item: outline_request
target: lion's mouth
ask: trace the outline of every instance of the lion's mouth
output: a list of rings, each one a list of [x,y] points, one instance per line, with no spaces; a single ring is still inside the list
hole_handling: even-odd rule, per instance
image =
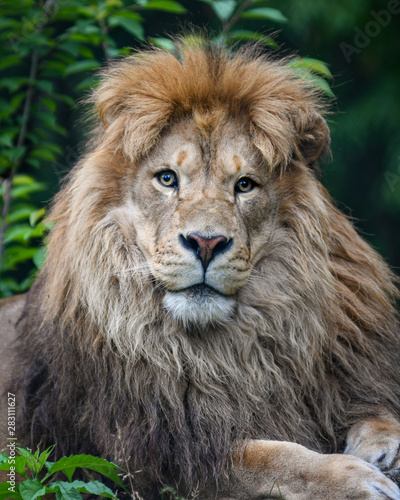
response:
[[[205,283],[201,283],[178,291],[167,292],[164,298],[164,307],[171,313],[174,318],[182,321],[186,325],[190,325],[205,326],[209,324],[216,324],[224,322],[230,318],[234,310],[235,300],[230,296],[225,295]]]
[[[185,292],[190,298],[197,299],[201,300],[214,297],[216,295],[223,296],[227,296],[227,295],[214,288],[210,286],[205,283],[200,283],[195,285],[172,292],[173,293],[180,293]]]

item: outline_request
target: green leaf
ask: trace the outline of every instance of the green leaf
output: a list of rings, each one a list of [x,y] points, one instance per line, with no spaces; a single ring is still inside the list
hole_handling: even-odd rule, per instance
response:
[[[222,20],[226,20],[230,18],[234,11],[236,7],[236,1],[234,0],[218,0],[213,2],[212,1],[211,5],[218,18]]]
[[[46,488],[39,479],[28,479],[20,483],[19,487],[19,491],[21,496],[24,500],[33,500],[39,498],[39,496],[43,496],[46,492]]]
[[[65,486],[59,488],[56,492],[56,500],[82,500],[82,497],[78,491],[74,488],[70,486],[68,488],[69,483],[65,483]]]
[[[52,82],[48,80],[37,80],[36,83],[37,88],[45,92],[50,93],[53,91],[53,82]]]
[[[288,65],[289,67],[294,68],[303,67],[327,77],[332,78],[332,74],[326,64],[322,61],[316,59],[310,58],[298,58],[289,62]]]
[[[79,57],[80,44],[70,41],[63,41],[63,42],[59,44],[59,48],[64,51],[65,51],[69,54],[70,54],[75,58]]]
[[[34,158],[37,158],[42,159],[46,161],[55,161],[56,158],[52,152],[47,149],[36,149],[31,152],[30,156]]]
[[[327,81],[320,77],[314,74],[308,69],[304,67],[294,67],[293,70],[297,73],[299,77],[309,82],[313,86],[322,92],[330,97],[335,97],[335,95],[331,89]]]
[[[314,75],[309,77],[309,79],[315,87],[322,91],[323,93],[332,98],[336,97],[335,96],[334,92],[332,90],[329,85],[327,81],[322,78],[321,78]]]
[[[175,1],[167,0],[150,0],[145,6],[145,10],[157,10],[174,13],[179,14],[187,13],[187,9],[179,3]],[[223,1],[219,3],[224,3]]]
[[[36,182],[33,183],[33,184],[14,187],[11,191],[11,195],[13,199],[28,199],[31,194],[33,193],[42,191],[46,189],[46,185],[42,183]]]
[[[39,448],[37,449],[38,457],[38,465],[39,469],[38,472],[40,472],[43,468],[47,460],[53,451],[55,447],[55,445],[53,445],[49,447],[39,455]]]
[[[119,18],[123,18],[135,20],[140,22],[144,21],[143,17],[138,14],[138,13],[130,11],[131,10],[122,10],[124,11],[119,11],[108,19],[108,23],[110,26],[114,26],[114,22],[115,24]]]
[[[64,94],[53,93],[52,96],[56,99],[63,102],[69,106],[72,107],[75,105],[75,102],[73,98],[68,95]]]
[[[66,136],[67,134],[67,133],[66,129],[58,124],[56,124],[51,131],[56,132],[61,135]]]
[[[25,448],[18,447],[17,449],[20,455],[24,457],[26,460],[26,464],[32,473],[35,478],[36,476],[38,471],[37,470],[37,460],[34,454],[32,454],[30,450]]]
[[[89,71],[99,66],[99,62],[89,59],[91,60],[83,60],[76,62],[76,63],[69,66],[65,69],[65,75],[67,76],[78,73]]]
[[[41,166],[41,162],[37,159],[28,157],[26,160],[26,164],[27,163],[35,168],[39,168]]]
[[[45,66],[44,69],[41,74],[44,76],[53,77],[59,77],[59,76],[64,74],[65,68],[65,63],[58,61],[47,61]]]
[[[229,33],[229,38],[235,40],[250,41],[254,40],[255,41],[260,41],[264,43],[268,46],[275,49],[279,45],[271,38],[256,32],[248,30],[235,30]]]
[[[56,116],[47,112],[36,111],[35,116],[35,117],[40,119],[44,124],[51,128],[56,124]]]
[[[25,154],[26,149],[25,145],[20,147],[15,147],[8,149],[6,149],[2,151],[3,155],[7,157],[10,161],[14,162],[18,160]]]
[[[285,23],[289,20],[277,9],[264,7],[263,8],[259,8],[248,10],[242,14],[242,18],[253,19],[263,19],[272,21],[280,23]]]
[[[19,245],[17,246],[13,246],[7,249],[3,261],[1,265],[2,270],[10,270],[14,269],[15,265],[20,263],[25,262],[33,258],[37,250],[36,248],[27,248]]]
[[[95,59],[95,56],[92,50],[85,46],[79,46],[79,55],[85,58],[86,59]]]
[[[31,288],[36,278],[36,273],[34,272],[32,272],[28,275],[29,276],[19,283],[19,293],[24,292]]]
[[[6,297],[14,295],[15,293],[19,293],[21,290],[19,283],[14,279],[10,278],[5,278],[3,277],[0,281],[0,293],[2,297]],[[2,489],[1,488],[2,485],[7,484],[8,487],[8,483],[0,483],[0,498],[2,498],[1,493]],[[2,270],[7,270],[4,266],[3,264],[2,266],[0,266]]]
[[[31,231],[31,227],[29,225],[25,224],[20,224],[18,225],[12,226],[6,230],[4,239],[4,243],[9,244],[7,243],[16,242],[24,242],[25,240],[25,235],[29,232]]]
[[[33,228],[28,232],[24,235],[24,241],[28,241],[33,238],[42,238],[44,235],[46,231],[46,225],[44,224],[39,224]]]
[[[91,44],[95,46],[100,44],[102,41],[102,37],[99,36],[95,34],[76,33],[72,33],[69,37],[71,41],[77,42],[81,44],[86,43]]]
[[[18,55],[10,55],[8,56],[3,56],[0,60],[0,70],[3,70],[12,66],[14,66],[20,63],[22,58]]]
[[[8,223],[12,223],[19,222],[22,220],[29,220],[30,217],[33,212],[34,214],[35,208],[31,206],[22,206],[22,207],[15,209],[12,210],[9,214],[6,219]]]
[[[6,133],[1,135],[0,136],[0,146],[11,147],[12,147],[13,141],[13,135]]]
[[[22,102],[25,98],[26,95],[25,92],[21,92],[19,93],[14,95],[12,98],[10,103],[12,108],[14,111],[18,109]]]
[[[150,38],[151,43],[155,44],[154,45],[170,52],[173,52],[175,49],[175,45],[173,41],[167,38],[163,38],[158,37],[154,38]]]
[[[144,39],[144,29],[140,22],[137,19],[137,15],[133,13],[129,12],[125,12],[109,17],[108,24],[112,27],[120,26],[140,40]]]
[[[64,481],[56,481],[50,484],[47,489],[47,493],[53,493],[59,491],[63,493],[73,488],[75,490],[81,493],[86,493],[107,498],[117,499],[111,489],[106,486],[99,481],[95,480],[89,482],[77,481],[77,480],[69,483]]]
[[[31,226],[35,226],[39,220],[45,216],[46,212],[45,208],[41,208],[41,209],[31,212],[29,216],[29,219]]]
[[[46,248],[44,247],[40,247],[36,252],[33,257],[33,261],[35,265],[40,270],[44,262],[46,255]],[[46,467],[50,468],[51,468],[53,464],[52,464],[48,467],[49,462],[46,462]]]
[[[8,482],[2,482],[4,483],[0,483],[0,498],[3,499],[7,499],[11,498],[14,499],[21,500],[22,498],[18,491],[18,486],[15,486],[15,492],[10,491],[10,486]]]
[[[18,29],[18,22],[14,19],[3,17],[4,18],[0,18],[0,29],[2,30],[7,27],[13,27],[17,29]]]
[[[82,92],[83,90],[87,90],[93,87],[95,80],[92,78],[87,78],[82,81],[77,85],[75,86],[75,90],[78,92]]]
[[[33,177],[26,175],[18,174],[20,175],[16,175],[13,180],[13,185],[15,186],[19,186],[24,185],[31,184],[35,183],[35,179]]]
[[[51,470],[50,469],[54,464],[54,462],[46,461],[45,464],[45,468],[46,466],[47,470]],[[38,251],[41,250],[43,250],[41,249],[45,247],[42,247],[38,249]]]
[[[7,77],[5,78],[1,78],[0,81],[0,88],[4,88],[3,87],[7,88],[10,92],[14,92],[19,89],[22,85],[29,83],[29,79],[24,77]]]
[[[160,492],[162,500],[164,499],[164,493],[171,493],[174,499],[177,500],[185,500],[185,498],[181,496],[179,496],[177,491],[173,488],[169,486],[164,486]],[[168,497],[170,497],[169,495]]]
[[[120,467],[107,461],[107,460],[89,455],[74,455],[76,456],[64,457],[55,462],[44,479],[45,480],[50,476],[56,472],[61,471],[65,474],[70,481],[71,481],[76,468],[81,467],[89,469],[99,473],[107,477],[119,485],[123,487],[122,481],[116,472],[116,469],[122,470]]]
[[[5,117],[12,113],[14,109],[10,102],[4,99],[0,99],[0,102],[1,110]],[[6,114],[4,113],[5,111],[6,113]]]
[[[2,462],[0,465],[0,470],[6,471],[10,471],[11,470],[11,466],[15,468],[15,472],[22,475],[22,476],[26,478],[25,468],[26,464],[26,460],[25,457],[17,456],[11,459],[12,462],[10,463],[10,459],[9,455],[1,455],[6,458],[5,459],[3,458]]]
[[[55,153],[56,154],[61,154],[62,152],[62,148],[58,145],[52,142],[42,142],[41,145],[42,147],[47,149]]]
[[[52,112],[55,112],[57,108],[57,103],[52,99],[48,97],[44,97],[40,99],[40,103]]]

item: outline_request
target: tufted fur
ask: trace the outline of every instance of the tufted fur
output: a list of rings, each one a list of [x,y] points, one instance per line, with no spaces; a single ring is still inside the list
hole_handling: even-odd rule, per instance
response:
[[[57,443],[57,454],[91,452],[106,456],[134,472],[134,484],[145,498],[156,498],[161,484],[181,485],[183,493],[225,480],[231,467],[230,452],[246,438],[292,441],[322,452],[342,451],[346,429],[365,416],[375,416],[382,407],[399,417],[399,328],[393,303],[397,295],[390,270],[335,207],[311,168],[330,142],[323,117],[324,106],[316,91],[290,71],[283,61],[274,61],[247,49],[233,56],[205,45],[181,44],[178,55],[152,49],[117,62],[102,72],[101,82],[91,98],[101,119],[96,125],[90,147],[72,172],[55,202],[49,219],[57,221],[50,235],[46,264],[29,295],[19,327],[21,338],[14,372],[22,374],[11,392],[18,391],[21,440],[30,445]],[[263,259],[254,266],[249,282],[238,290],[233,316],[225,322],[191,327],[176,320],[163,306],[163,289],[154,281],[121,202],[143,159],[155,148],[170,126],[191,117],[206,137],[219,133],[229,117],[246,130],[268,168],[279,202],[274,225]]]

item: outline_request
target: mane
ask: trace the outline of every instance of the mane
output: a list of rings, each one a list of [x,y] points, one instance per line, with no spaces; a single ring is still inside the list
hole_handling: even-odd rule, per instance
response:
[[[326,108],[316,90],[294,74],[285,63],[246,49],[233,55],[207,45],[182,43],[176,55],[154,49],[118,61],[102,72],[100,84],[91,97],[101,120],[96,123],[90,148],[71,173],[65,186],[56,198],[50,217],[56,223],[50,235],[46,263],[30,294],[21,327],[24,339],[19,349],[20,369],[21,428],[30,442],[52,444],[58,436],[58,454],[80,451],[104,454],[135,472],[144,489],[152,477],[163,483],[184,481],[189,489],[216,480],[229,469],[229,451],[247,437],[294,441],[319,451],[330,452],[342,449],[345,429],[360,416],[377,413],[379,405],[398,414],[400,376],[395,367],[399,362],[398,322],[394,305],[398,293],[389,267],[356,232],[352,224],[336,208],[310,168],[305,165],[301,149],[311,118]],[[270,166],[278,190],[280,202],[276,228],[268,244],[267,256],[254,270],[248,284],[240,290],[234,320],[205,330],[189,329],[174,320],[162,306],[161,291],[152,278],[121,203],[142,157],[152,149],[170,124],[189,115],[208,128],[216,117],[229,116],[246,122],[254,142]]]

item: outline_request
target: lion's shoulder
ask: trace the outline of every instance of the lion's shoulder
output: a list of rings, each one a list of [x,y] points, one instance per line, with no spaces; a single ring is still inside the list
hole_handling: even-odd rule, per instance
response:
[[[0,337],[2,345],[2,352],[3,350],[4,344],[13,339],[15,335],[15,326],[18,320],[21,316],[25,303],[27,295],[23,294],[0,300]]]
[[[13,358],[10,354],[10,348],[17,335],[16,326],[18,321],[22,314],[26,299],[26,295],[19,295],[9,298],[0,300],[0,432],[6,421],[7,406],[3,400],[5,387],[12,379],[15,374],[13,371]],[[0,450],[5,443],[0,441]]]

